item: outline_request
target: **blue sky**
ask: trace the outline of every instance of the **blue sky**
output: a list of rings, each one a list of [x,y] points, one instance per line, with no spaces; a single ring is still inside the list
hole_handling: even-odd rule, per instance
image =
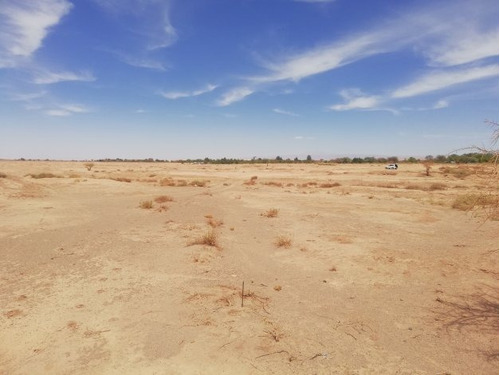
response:
[[[471,145],[490,146],[491,129],[483,121],[498,121],[499,106],[498,49],[499,45],[498,0],[358,0],[34,0],[0,0],[0,158],[96,159],[101,158],[210,158],[295,157],[331,158],[341,156],[418,156],[446,154]]]

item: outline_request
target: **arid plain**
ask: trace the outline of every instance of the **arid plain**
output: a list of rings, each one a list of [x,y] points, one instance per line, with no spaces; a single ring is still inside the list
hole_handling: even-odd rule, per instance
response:
[[[485,219],[483,211],[469,212],[457,209],[468,194],[484,194],[491,179],[487,166],[434,165],[428,177],[422,164],[401,164],[399,171],[386,171],[383,165],[295,164],[217,165],[162,163],[100,163],[86,167],[84,162],[0,161],[0,375],[62,374],[406,374],[419,375],[498,374],[498,221]]]

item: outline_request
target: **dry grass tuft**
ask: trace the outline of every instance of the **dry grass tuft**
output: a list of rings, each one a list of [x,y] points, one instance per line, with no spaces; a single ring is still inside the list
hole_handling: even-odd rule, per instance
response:
[[[30,176],[30,177],[35,179],[50,178],[61,178],[61,176],[56,175],[52,173],[40,173],[36,174],[29,174],[25,176]]]
[[[149,201],[144,201],[140,202],[140,208],[145,209],[152,209],[153,207],[153,203],[150,199]]]
[[[117,181],[119,182],[123,182],[130,183],[132,180],[129,178],[122,177],[119,177],[115,178],[111,178],[111,180]]]
[[[6,178],[7,176],[5,173],[1,172],[0,173],[0,178]]]
[[[157,197],[153,200],[157,203],[161,203],[172,202],[174,199],[170,196],[166,195],[162,195]]]
[[[263,183],[264,185],[278,187],[283,187],[283,183],[279,182],[272,181]]]
[[[176,185],[174,180],[171,178],[164,178],[160,180],[160,186],[174,186]]]
[[[85,168],[89,171],[92,171],[90,170],[94,167],[94,163],[88,162],[90,163],[84,163]]]
[[[268,210],[264,213],[260,215],[269,218],[274,218],[278,216],[279,210],[275,208],[272,208]]]
[[[290,248],[292,245],[292,241],[290,237],[286,235],[279,235],[274,242],[275,246],[279,248]]]
[[[259,176],[252,176],[249,181],[244,182],[245,185],[255,185],[256,181],[258,177]]]
[[[498,193],[496,194],[472,194],[462,195],[457,197],[452,204],[452,208],[464,211],[471,211],[475,213],[479,213],[478,210],[482,210],[487,212],[487,217],[493,220],[498,220],[499,216],[498,212],[499,202],[499,197]]]
[[[206,215],[205,217],[207,218],[207,224],[211,226],[212,228],[216,228],[221,226],[224,224],[222,220],[218,220],[214,218],[210,215]]]
[[[218,240],[218,234],[213,230],[212,230],[208,232],[199,237],[193,241],[189,243],[190,247],[192,245],[204,245],[213,247],[220,248],[220,246]]]
[[[199,187],[206,187],[209,181],[205,180],[194,180],[189,183],[190,186]]]
[[[330,183],[330,182],[328,183],[323,183],[318,186],[321,188],[329,188],[341,186],[341,184],[337,182]]]
[[[446,184],[442,183],[432,183],[428,188],[429,191],[441,190],[445,190],[447,188]]]

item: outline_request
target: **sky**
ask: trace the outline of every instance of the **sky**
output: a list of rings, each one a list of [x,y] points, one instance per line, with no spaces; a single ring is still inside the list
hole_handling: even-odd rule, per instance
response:
[[[492,128],[484,121],[499,122],[499,5],[497,0],[178,0],[0,0],[0,158],[83,160],[110,158],[154,158],[170,160],[194,158],[304,158],[310,154],[314,159],[350,156],[378,156],[419,157],[460,153],[469,146],[491,147]]]

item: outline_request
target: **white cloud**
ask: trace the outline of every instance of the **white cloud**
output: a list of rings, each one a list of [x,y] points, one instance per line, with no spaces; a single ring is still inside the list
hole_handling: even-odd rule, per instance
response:
[[[197,96],[202,95],[206,93],[212,92],[214,90],[219,86],[216,85],[208,84],[206,87],[201,89],[187,92],[162,92],[164,91],[159,92],[160,95],[167,99],[171,99],[172,100],[189,97]]]
[[[498,65],[488,65],[486,66],[456,69],[449,71],[439,71],[429,73],[421,77],[414,82],[408,85],[394,91],[391,95],[394,98],[402,98],[411,97],[447,88],[451,86],[498,75],[499,70]]]
[[[16,101],[24,101],[29,102],[34,100],[39,99],[47,95],[47,91],[40,91],[42,92],[23,94],[14,94],[11,98],[11,100]]]
[[[317,47],[300,54],[283,58],[281,62],[266,64],[266,68],[272,72],[268,75],[251,77],[250,80],[260,83],[276,82],[287,80],[297,82],[307,77],[326,72],[369,56],[387,51],[393,47],[393,44],[386,43],[386,36],[375,33],[362,35],[328,45]]]
[[[4,19],[0,24],[0,68],[5,67],[13,67],[17,66],[20,60],[28,58],[37,50],[42,46],[43,41],[49,32],[51,28],[58,24],[62,18],[71,10],[72,4],[65,0],[7,0],[1,2],[0,11],[0,17]]]
[[[170,20],[170,0],[93,0],[100,6],[119,18],[126,19],[133,22],[133,27],[127,24],[125,30],[131,31],[142,40],[144,49],[150,51],[163,48],[168,47],[175,43],[178,39],[177,31],[173,26]]]
[[[330,106],[329,109],[336,111],[344,111],[356,109],[371,109],[375,108],[379,105],[381,101],[379,97],[375,96],[369,96],[364,93],[358,89],[348,89],[340,91],[340,95],[347,102],[343,104],[338,104]]]
[[[480,61],[485,58],[498,55],[498,22],[491,22],[491,5],[481,4],[489,0],[476,0],[479,2],[458,1],[451,7],[435,3],[425,7],[408,9],[398,17],[396,11],[391,19],[379,21],[375,27],[364,27],[364,31],[297,53],[265,59],[259,58],[267,73],[246,78],[252,83],[254,90],[259,90],[263,85],[286,81],[298,82],[309,77],[330,71],[375,55],[412,48],[427,58],[430,66],[452,66]],[[346,110],[356,108],[371,108],[377,105],[377,97],[355,97],[347,103],[334,106],[334,110]],[[464,15],[474,14],[471,18],[464,19]],[[442,85],[451,85],[451,83],[441,82]],[[395,95],[401,95],[402,90]]]
[[[70,72],[58,72],[58,73],[46,71],[37,71],[34,75],[33,83],[38,84],[52,84],[67,81],[86,81],[88,82],[96,80],[94,76],[89,72],[82,72],[78,73]]]
[[[276,109],[273,109],[273,112],[280,114],[296,117],[300,116],[299,115],[295,113],[290,111],[286,111],[278,108],[274,108]]]
[[[141,58],[129,56],[125,56],[124,54],[118,54],[123,62],[131,66],[142,68],[155,70],[162,71],[166,71],[167,67],[162,63],[158,61],[148,58]]]
[[[228,92],[222,96],[222,97],[217,103],[218,106],[227,106],[235,102],[241,101],[242,100],[248,96],[254,93],[254,90],[247,87],[238,87]]]
[[[429,59],[431,65],[438,66],[451,66],[463,64],[498,55],[499,38],[498,37],[498,29],[485,32],[479,32],[476,30],[464,30],[464,27],[460,27],[459,30],[452,33],[442,42],[429,47],[425,54]]]
[[[50,116],[59,117],[69,116],[74,114],[81,113],[87,113],[91,111],[83,105],[75,104],[60,104],[55,106],[55,108],[49,109],[44,111],[44,113]]]

